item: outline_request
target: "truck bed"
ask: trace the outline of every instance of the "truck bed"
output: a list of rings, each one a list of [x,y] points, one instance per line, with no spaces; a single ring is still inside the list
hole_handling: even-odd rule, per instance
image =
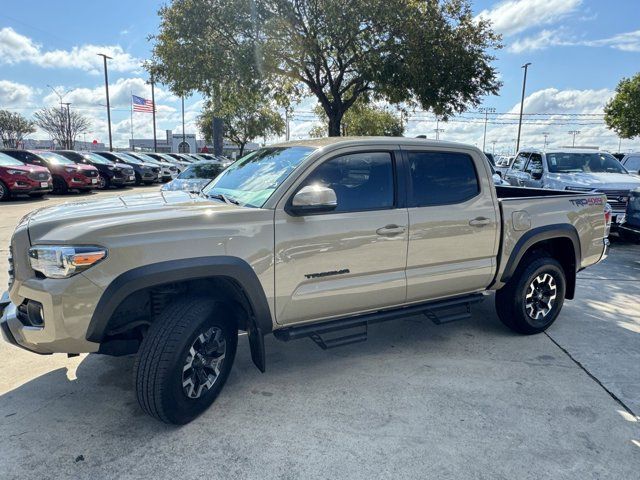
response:
[[[502,243],[498,258],[498,274],[496,278],[499,280],[503,274],[511,252],[523,249],[528,236],[541,229],[558,231],[557,236],[563,236],[559,231],[575,230],[575,237],[579,239],[581,265],[577,265],[578,270],[593,264],[600,260],[603,252],[603,239],[606,235],[604,212],[606,197],[602,194],[585,193],[559,190],[496,186],[496,191],[502,222]],[[502,286],[499,281],[493,286]]]

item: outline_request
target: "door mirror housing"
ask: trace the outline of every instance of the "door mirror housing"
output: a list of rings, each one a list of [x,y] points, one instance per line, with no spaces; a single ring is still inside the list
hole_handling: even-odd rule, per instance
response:
[[[299,216],[316,213],[328,212],[334,210],[337,206],[337,197],[334,189],[316,184],[314,185],[308,185],[299,190],[292,199],[290,205],[287,209],[288,213],[295,216]]]
[[[543,174],[542,170],[533,170],[531,173],[531,177],[536,180],[540,180],[541,179]]]

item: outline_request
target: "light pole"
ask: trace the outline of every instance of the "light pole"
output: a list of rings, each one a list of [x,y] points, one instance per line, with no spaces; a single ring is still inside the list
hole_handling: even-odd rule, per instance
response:
[[[549,132],[543,132],[544,140],[544,148],[546,149],[548,143],[547,141],[549,134]]]
[[[152,110],[153,132],[153,136],[154,152],[157,152],[157,146],[156,123],[156,116],[155,97],[155,93],[153,75],[151,75],[149,82],[151,86],[152,102]],[[183,118],[183,137],[184,135],[184,116]]]
[[[575,147],[575,140],[576,136],[580,134],[581,132],[578,130],[574,130],[567,132],[574,137],[573,138],[572,147]]]
[[[489,143],[492,143],[492,154],[495,155],[495,148],[497,141],[498,140],[493,140]]]
[[[488,118],[488,114],[492,112],[492,114],[496,112],[496,109],[492,107],[483,107],[479,108],[480,112],[485,114],[484,130],[483,139],[483,152],[485,151],[486,137],[487,126]]]
[[[184,143],[186,143],[185,134],[185,128],[184,109],[184,96],[181,96],[182,116],[182,138],[183,146],[184,148]]]
[[[522,91],[520,110],[517,139],[516,144],[516,154],[519,149],[522,122],[523,112],[523,108],[525,96],[526,86],[527,74],[528,68],[531,64],[531,62],[527,62],[520,68],[524,68],[523,84]]]
[[[446,131],[443,129],[439,128],[439,117],[436,116],[436,127],[434,130],[434,131],[436,134],[436,140],[439,140],[439,135],[440,133]]]
[[[66,106],[66,118],[67,116],[66,123],[66,137],[65,141],[67,150],[68,149],[72,149],[72,147],[71,142],[72,144],[71,135],[71,128],[70,111],[70,107],[71,103],[70,102],[66,102],[62,104]]]
[[[100,53],[96,55],[103,57],[104,65],[105,88],[106,94],[106,100],[107,116],[108,124],[109,146],[109,150],[113,152],[112,137],[111,124],[110,107],[110,103],[108,83],[108,76],[107,59],[113,59],[105,54]]]

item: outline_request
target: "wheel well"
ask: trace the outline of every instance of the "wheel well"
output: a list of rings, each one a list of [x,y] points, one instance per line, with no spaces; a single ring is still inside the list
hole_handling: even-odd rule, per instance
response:
[[[238,330],[245,330],[249,328],[247,324],[249,318],[252,313],[250,304],[243,291],[238,284],[231,279],[223,277],[212,277],[173,282],[142,288],[131,293],[119,304],[109,319],[103,340],[103,344],[125,345],[128,354],[139,345],[150,325],[154,322],[161,311],[176,298],[188,295],[200,294],[220,299],[228,308],[238,325]]]
[[[550,239],[542,240],[531,245],[524,254],[522,258],[539,257],[545,255],[552,257],[560,263],[565,273],[566,281],[566,290],[565,297],[573,300],[575,292],[576,274],[577,271],[575,247],[571,239],[567,237],[557,237]],[[520,264],[524,264],[521,260]]]

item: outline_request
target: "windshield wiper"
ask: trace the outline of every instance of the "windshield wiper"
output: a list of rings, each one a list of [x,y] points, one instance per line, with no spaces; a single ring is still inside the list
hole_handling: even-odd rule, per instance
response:
[[[222,201],[228,204],[240,205],[240,202],[230,197],[228,197],[221,193],[216,193],[218,194],[203,194],[208,198],[217,199]]]

